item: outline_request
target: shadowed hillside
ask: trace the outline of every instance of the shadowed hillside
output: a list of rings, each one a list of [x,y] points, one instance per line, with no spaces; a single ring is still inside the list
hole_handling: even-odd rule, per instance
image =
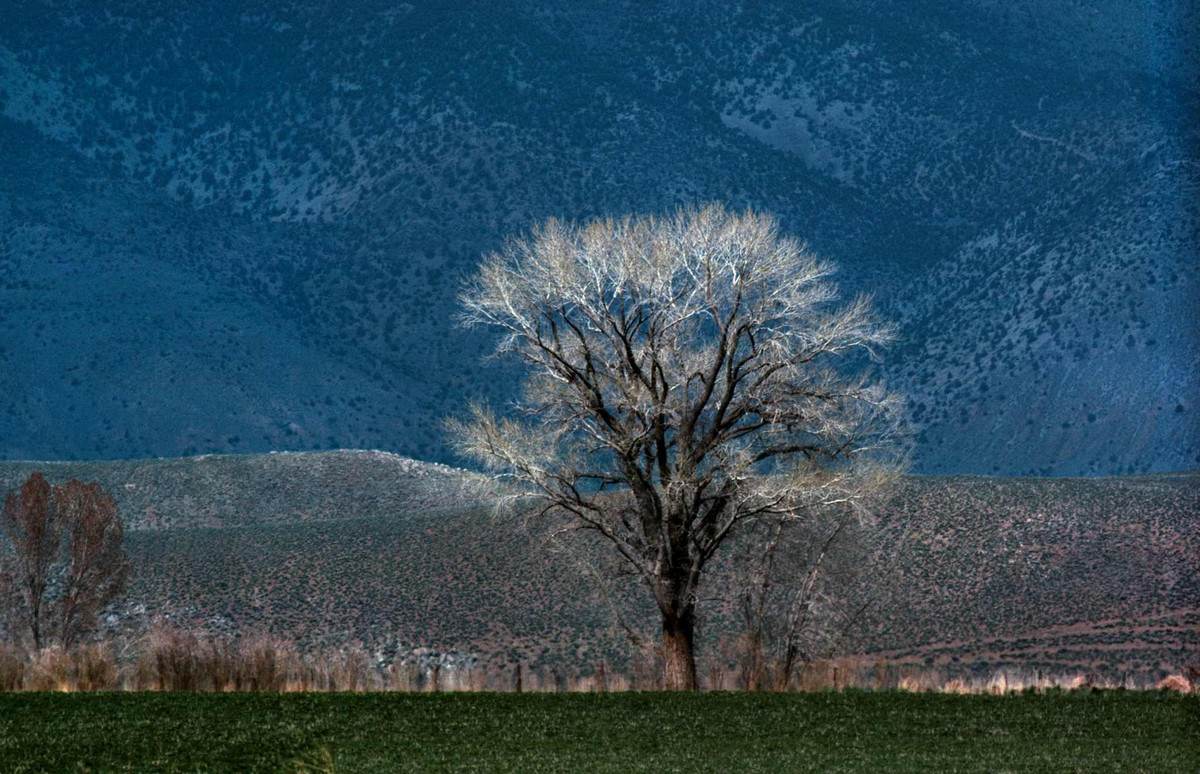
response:
[[[247,11],[242,5],[14,0],[0,35],[0,457],[74,459],[367,447],[450,461],[435,421],[474,397],[510,398],[516,382],[502,366],[480,364],[488,339],[454,327],[455,292],[481,254],[541,219],[661,211],[682,202],[721,199],[778,213],[784,228],[840,264],[846,291],[873,290],[902,335],[883,372],[910,400],[920,472],[1085,475],[1174,470],[1199,463],[1200,303],[1193,267],[1197,244],[1197,49],[1186,36],[1200,24],[1191,3],[961,2],[816,1],[809,3],[504,2],[483,4],[357,2],[347,7],[281,0]]]
[[[139,626],[156,617],[217,631],[272,631],[307,644],[361,641],[381,650],[421,647],[464,650],[504,662],[589,664],[601,657],[623,662],[630,648],[590,578],[564,555],[544,550],[541,538],[495,518],[466,473],[373,452],[335,452],[96,463],[0,463],[0,486],[13,487],[32,469],[43,470],[54,482],[71,476],[100,481],[116,495],[129,526],[127,540],[135,568],[125,625]],[[859,562],[896,563],[853,639],[865,652],[903,661],[967,666],[1011,664],[1108,673],[1176,668],[1200,639],[1200,476],[1192,473],[1095,479],[907,478],[878,514],[884,539],[863,547]],[[729,631],[729,610],[711,609],[701,636],[710,644]],[[632,622],[649,627],[651,610],[633,605]],[[616,603],[642,599],[637,589],[617,587]]]

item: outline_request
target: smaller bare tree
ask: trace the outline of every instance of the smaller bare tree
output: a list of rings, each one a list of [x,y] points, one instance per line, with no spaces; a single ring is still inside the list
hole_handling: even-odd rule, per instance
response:
[[[129,564],[122,547],[123,529],[114,499],[96,483],[87,484],[73,479],[63,486],[51,486],[42,474],[34,472],[17,492],[9,492],[0,513],[0,597],[6,601],[5,627],[12,638],[28,634],[35,651],[55,642],[69,648],[95,629],[100,611],[123,592],[129,576]]]
[[[21,629],[27,629],[32,638],[35,650],[41,649],[48,630],[46,597],[61,540],[61,529],[51,502],[52,487],[40,473],[33,473],[17,492],[10,491],[6,496],[1,516],[5,541],[0,547],[0,584],[12,589],[12,607],[9,612],[10,636],[18,637]]]
[[[60,515],[68,532],[67,557],[57,609],[58,640],[66,647],[73,645],[95,628],[100,611],[123,592],[128,581],[129,565],[123,550],[123,525],[118,515],[115,500],[96,483],[86,484],[72,478],[65,486],[55,488],[55,499]]]
[[[6,570],[4,564],[0,561],[0,644],[14,639],[19,628],[18,613],[20,598],[11,573]],[[0,538],[0,545],[4,540]]]
[[[736,576],[725,585],[734,592],[733,606],[743,631],[740,641],[743,681],[747,690],[787,689],[797,671],[814,660],[832,658],[854,644],[868,610],[890,586],[895,557],[906,540],[907,532],[900,535],[876,522],[867,510],[896,476],[881,474],[865,485],[861,500],[813,514],[803,521],[781,519],[756,525],[744,535],[739,549],[743,555],[730,571]]]

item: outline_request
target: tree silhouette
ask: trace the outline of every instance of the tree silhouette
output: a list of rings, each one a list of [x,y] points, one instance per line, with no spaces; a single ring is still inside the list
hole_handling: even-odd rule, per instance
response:
[[[114,499],[96,483],[88,484],[72,479],[62,486],[51,486],[41,473],[33,472],[19,490],[8,492],[0,516],[0,601],[4,601],[5,626],[11,638],[29,637],[35,650],[56,643],[69,648],[95,630],[100,610],[124,591],[130,568],[122,547],[123,528]]]

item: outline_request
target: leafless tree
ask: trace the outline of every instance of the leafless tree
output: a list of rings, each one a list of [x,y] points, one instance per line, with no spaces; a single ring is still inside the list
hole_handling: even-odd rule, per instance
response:
[[[128,579],[129,565],[123,550],[123,525],[118,516],[115,500],[96,483],[85,484],[72,478],[66,485],[53,489],[56,506],[68,533],[67,554],[57,606],[57,625],[59,641],[68,648],[94,628],[100,611],[123,592]]]
[[[13,639],[13,633],[19,625],[17,618],[19,599],[18,592],[14,585],[12,576],[0,564],[0,643]]]
[[[817,259],[800,241],[781,234],[772,216],[713,205],[661,217],[606,219],[579,225],[552,220],[488,257],[462,293],[465,323],[499,328],[498,353],[514,353],[530,368],[522,399],[507,419],[475,404],[468,419],[449,423],[459,449],[515,484],[504,505],[561,520],[560,531],[589,530],[602,536],[649,589],[661,614],[666,688],[691,691],[697,687],[694,647],[697,596],[707,565],[731,534],[753,521],[802,518],[818,509],[859,500],[864,471],[893,465],[900,456],[901,402],[870,376],[868,363],[893,334],[873,316],[867,297],[838,305],[830,264]]]
[[[36,651],[53,642],[69,648],[94,629],[99,612],[125,589],[129,565],[122,548],[123,530],[114,499],[97,484],[86,484],[73,479],[62,486],[51,486],[41,473],[33,473],[17,492],[8,492],[0,517],[0,594],[8,597],[6,625],[10,637],[27,632]]]
[[[744,686],[751,691],[768,687],[786,690],[797,670],[815,660],[833,658],[859,645],[866,613],[894,583],[897,560],[907,543],[909,533],[847,508],[830,508],[804,519],[782,519],[754,524],[736,543],[734,565],[725,569],[720,581],[733,596],[734,607],[743,629],[739,647]],[[870,487],[881,494],[886,490],[887,478],[879,478]],[[864,485],[862,505],[869,504]]]
[[[11,588],[10,636],[16,634],[20,628],[28,628],[36,650],[41,649],[48,630],[46,595],[47,588],[52,578],[61,540],[61,526],[52,507],[52,487],[40,473],[33,473],[17,492],[9,492],[5,499],[2,514],[5,542],[0,558],[0,574],[5,578],[0,584]]]

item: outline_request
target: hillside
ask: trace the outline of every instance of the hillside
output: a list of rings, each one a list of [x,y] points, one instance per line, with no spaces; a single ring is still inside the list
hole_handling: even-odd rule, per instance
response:
[[[41,471],[55,484],[72,477],[97,482],[116,497],[127,528],[136,531],[246,527],[422,513],[442,509],[464,509],[482,504],[486,497],[487,479],[471,472],[375,451],[343,451],[320,453],[275,453],[263,455],[209,455],[177,459],[153,459],[117,462],[7,462],[0,465],[0,492],[17,488],[32,471]]]
[[[0,463],[0,486],[11,486],[36,467],[56,481],[71,475],[102,482],[116,495],[129,526],[128,546],[136,568],[124,625],[140,626],[157,617],[218,631],[271,631],[307,644],[361,641],[386,653],[398,649],[463,650],[502,662],[589,664],[602,657],[621,662],[630,648],[590,578],[564,554],[546,550],[541,536],[495,518],[461,472],[372,452],[337,452],[102,463]],[[894,563],[853,639],[866,653],[902,661],[979,667],[1006,664],[1111,674],[1176,668],[1200,643],[1200,473],[1090,479],[906,478],[880,510],[878,538],[862,547],[859,563]],[[636,624],[652,632],[653,618],[636,588],[618,586],[614,599]],[[730,631],[729,609],[719,601],[711,605],[701,636],[705,648]]]
[[[506,366],[481,363],[489,339],[454,327],[456,289],[482,253],[547,216],[584,217],[661,209],[716,198],[777,212],[784,226],[840,265],[846,291],[873,291],[902,334],[883,374],[910,397],[921,473],[1097,475],[1181,469],[1200,464],[1200,295],[1193,270],[1199,229],[1196,165],[1197,55],[1186,34],[1200,23],[1191,4],[1151,3],[1144,14],[1114,3],[964,1],[950,11],[935,2],[690,3],[354,3],[352,7],[283,0],[248,11],[227,2],[196,4],[14,0],[0,37],[0,458],[95,459],[366,447],[450,462],[437,422],[472,397],[511,397],[516,380]]]

